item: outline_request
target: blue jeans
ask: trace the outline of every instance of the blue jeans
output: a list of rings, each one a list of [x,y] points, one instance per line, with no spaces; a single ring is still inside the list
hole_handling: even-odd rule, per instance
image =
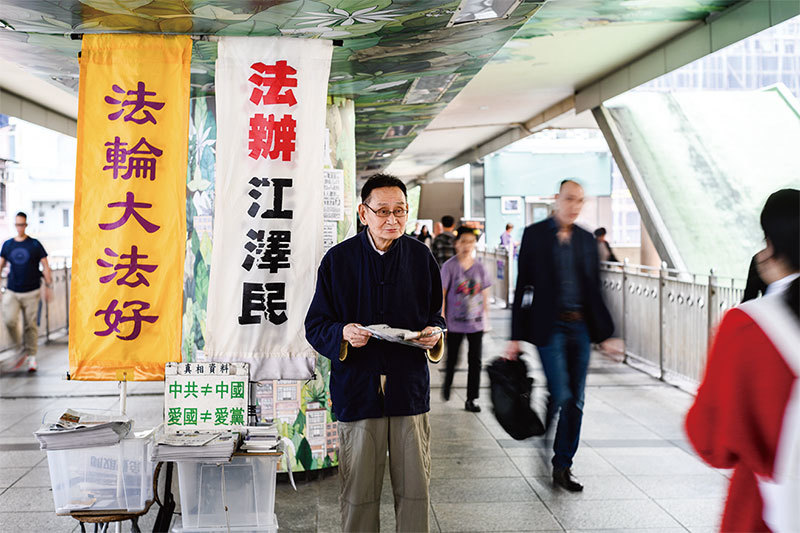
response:
[[[574,322],[556,321],[555,329],[549,343],[543,346],[537,346],[545,375],[550,396],[548,403],[546,423],[550,422],[560,412],[553,449],[554,455],[552,462],[554,468],[559,469],[570,467],[579,444],[585,384],[590,357],[590,340],[586,324],[582,321]]]

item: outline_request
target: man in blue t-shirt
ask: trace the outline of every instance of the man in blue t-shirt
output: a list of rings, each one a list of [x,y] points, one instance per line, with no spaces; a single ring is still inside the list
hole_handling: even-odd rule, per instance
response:
[[[37,315],[40,296],[41,276],[45,278],[45,296],[49,301],[52,284],[52,275],[47,259],[47,254],[40,242],[25,233],[27,226],[27,215],[20,211],[15,218],[15,225],[18,235],[4,242],[0,251],[0,273],[4,269],[7,261],[10,265],[6,288],[2,301],[3,318],[13,344],[21,347],[17,353],[17,357],[6,364],[0,364],[2,371],[17,370],[27,361],[29,373],[38,370],[35,357],[38,347],[38,332]],[[23,317],[23,334],[24,344],[20,346],[19,324],[20,310]],[[42,266],[41,272],[39,266],[40,262]]]

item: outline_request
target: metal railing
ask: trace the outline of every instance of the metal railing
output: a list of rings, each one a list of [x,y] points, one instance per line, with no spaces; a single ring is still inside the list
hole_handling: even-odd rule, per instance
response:
[[[68,330],[69,324],[69,296],[71,277],[71,268],[67,263],[51,266],[53,283],[52,298],[48,303],[43,297],[40,301],[40,307],[38,315],[39,331],[39,338],[45,338],[45,342],[49,342],[52,335],[63,330]],[[3,323],[0,327],[0,351],[14,348],[7,330]],[[6,285],[5,275],[2,280],[2,288]],[[0,316],[2,316],[2,306],[0,306]],[[19,320],[20,328],[23,320]]]
[[[615,336],[625,340],[625,361],[636,366],[642,366],[660,379],[680,385],[697,385],[701,379],[705,368],[708,347],[714,330],[725,311],[738,304],[742,300],[744,280],[717,277],[712,270],[708,275],[697,275],[666,268],[664,263],[660,269],[627,263],[601,263],[601,284],[605,300],[616,326]]]
[[[516,265],[513,256],[513,252],[502,246],[492,250],[485,249],[476,251],[476,258],[484,267],[492,281],[492,285],[489,292],[492,304],[509,308],[513,299],[513,271]]]

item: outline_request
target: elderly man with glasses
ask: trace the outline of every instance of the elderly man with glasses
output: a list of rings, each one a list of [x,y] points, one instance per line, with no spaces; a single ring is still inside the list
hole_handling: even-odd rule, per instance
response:
[[[361,233],[332,248],[324,257],[319,268],[315,294],[305,321],[307,339],[316,350],[331,360],[330,387],[334,412],[338,421],[341,519],[343,531],[378,531],[381,491],[388,449],[398,531],[429,531],[430,427],[428,418],[430,395],[428,360],[438,362],[442,355],[442,288],[438,266],[426,245],[404,234],[408,211],[405,184],[394,176],[378,174],[368,178],[361,192],[362,203],[358,207],[359,218],[366,227]],[[415,347],[371,338],[360,326],[377,324],[423,332]]]

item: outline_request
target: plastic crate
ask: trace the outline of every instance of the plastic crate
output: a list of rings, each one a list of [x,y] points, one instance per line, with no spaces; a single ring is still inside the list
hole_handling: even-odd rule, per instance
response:
[[[200,527],[196,528],[191,528],[173,527],[172,533],[213,533],[222,532],[251,533],[278,533],[277,517],[273,516],[273,524],[270,526],[257,527],[239,526],[231,526],[229,530],[227,527],[209,528],[204,528]]]
[[[153,496],[153,476],[154,466],[150,459],[152,438],[130,438],[121,440],[118,444],[110,446],[79,448],[63,450],[48,450],[47,454],[56,514],[67,514],[71,511],[86,510],[96,511],[105,510],[140,511]]]
[[[228,531],[276,531],[277,525],[274,510],[276,475],[277,463],[281,456],[233,456],[230,463],[219,464],[178,462],[182,526],[181,531]]]

